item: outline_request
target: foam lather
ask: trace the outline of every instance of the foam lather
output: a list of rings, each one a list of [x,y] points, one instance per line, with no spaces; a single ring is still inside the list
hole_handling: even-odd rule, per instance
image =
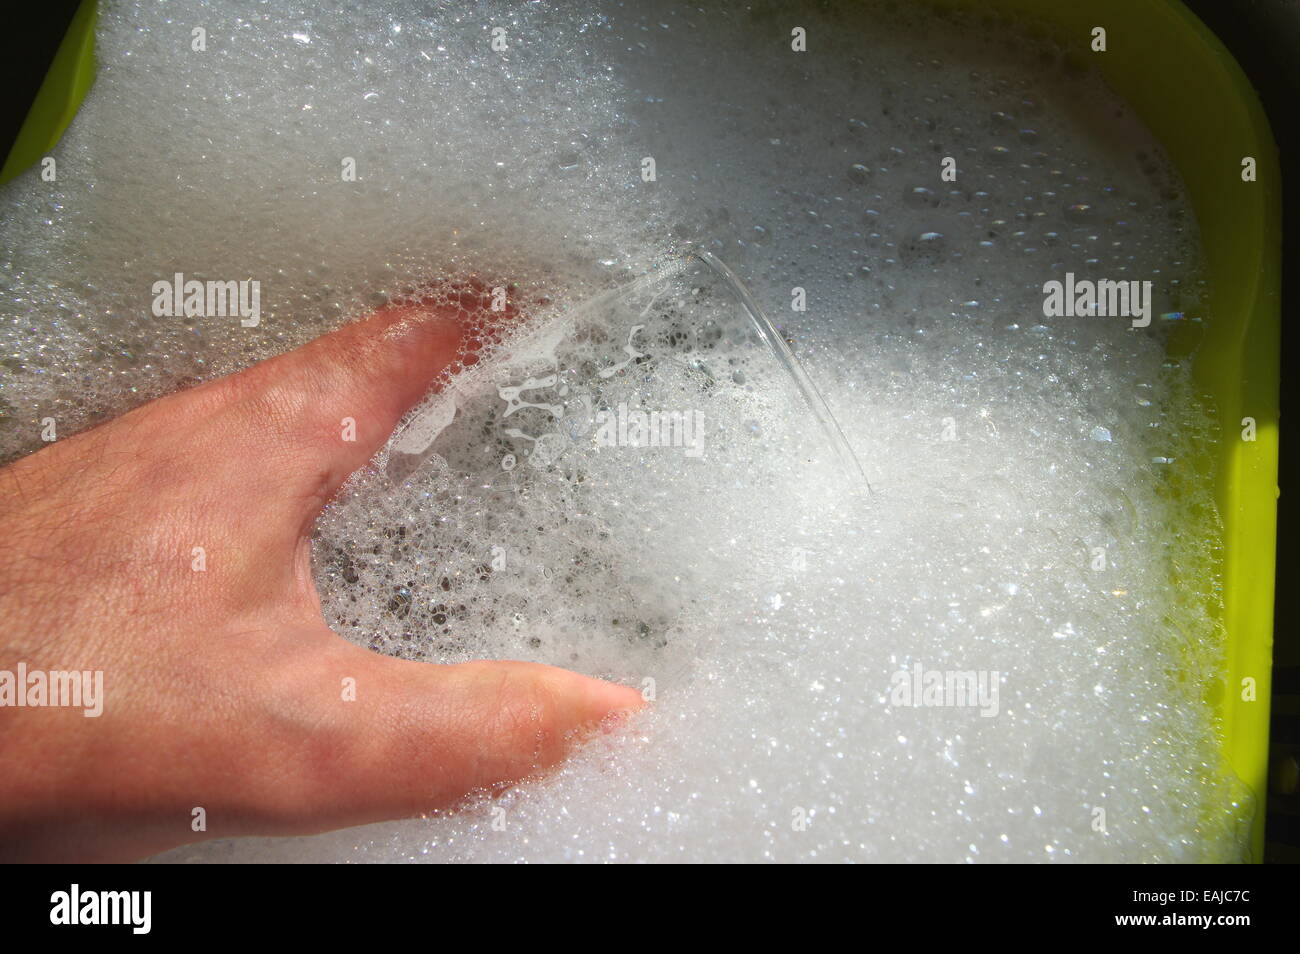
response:
[[[299,839],[212,843],[175,852],[168,859],[495,861],[1192,861],[1239,857],[1248,805],[1221,775],[1203,683],[1217,672],[1213,501],[1185,464],[1211,431],[1192,399],[1187,366],[1165,355],[1169,325],[1198,318],[1197,227],[1180,183],[1147,131],[1088,71],[1048,41],[988,19],[831,3],[796,12],[776,2],[719,10],[667,3],[275,3],[105,3],[97,43],[100,77],[59,147],[54,183],[30,170],[0,191],[0,458],[36,450],[45,416],[69,433],[194,380],[211,378],[296,346],[392,300],[454,294],[465,280],[508,290],[512,330],[421,409],[318,522],[314,569],[327,618],[343,636],[381,652],[438,663],[498,656],[547,662],[643,687],[655,702],[625,729],[592,740],[551,776],[453,814]],[[850,492],[774,365],[740,356],[688,315],[653,310],[636,336],[618,308],[591,317],[579,336],[563,322],[581,304],[677,261],[689,248],[704,248],[741,275],[817,386],[866,472],[871,493]],[[1151,283],[1149,326],[1116,316],[1044,314],[1044,283],[1076,279]],[[259,318],[151,313],[154,283],[178,275],[199,282],[259,281]]]

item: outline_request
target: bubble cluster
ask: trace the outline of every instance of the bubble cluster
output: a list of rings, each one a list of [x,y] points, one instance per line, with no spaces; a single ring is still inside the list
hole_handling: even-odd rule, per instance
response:
[[[326,617],[342,635],[378,651],[434,663],[499,656],[558,664],[648,689],[654,704],[625,730],[592,740],[551,776],[455,813],[302,839],[222,841],[176,851],[169,860],[1216,861],[1241,856],[1250,799],[1219,762],[1210,703],[1218,675],[1215,507],[1194,463],[1212,449],[1213,431],[1184,361],[1167,355],[1169,327],[1201,321],[1195,221],[1176,174],[1140,121],[1046,31],[921,7],[756,3],[724,11],[671,3],[385,4],[383,10],[308,1],[271,5],[213,2],[111,4],[101,15],[98,83],[58,149],[54,184],[31,171],[0,192],[1,459],[35,450],[44,416],[73,431],[189,382],[240,369],[394,300],[508,293],[511,320],[480,330],[457,375],[417,410],[316,525],[314,563]],[[690,247],[707,248],[741,273],[820,388],[871,479],[864,493],[833,466],[809,412],[769,350],[745,334],[725,290],[677,262]],[[173,275],[262,281],[262,321],[150,316],[150,283]],[[1149,328],[1115,317],[1045,317],[1042,284],[1066,275],[1153,283]],[[898,694],[912,673],[977,673],[997,689],[995,705],[921,705]],[[640,426],[651,411],[678,415],[657,431]],[[790,49],[792,28],[806,29],[807,52]],[[192,28],[207,30],[206,52],[191,49]]]

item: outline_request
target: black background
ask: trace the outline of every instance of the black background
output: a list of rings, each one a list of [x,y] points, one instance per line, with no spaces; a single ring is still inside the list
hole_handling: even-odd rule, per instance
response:
[[[40,868],[0,894],[0,923],[5,943],[26,942],[15,951],[48,941],[69,945],[167,943],[200,935],[210,947],[232,941],[295,941],[294,951],[323,940],[331,951],[420,945],[503,946],[526,943],[533,926],[560,945],[602,935],[611,946],[631,940],[675,949],[725,937],[728,948],[745,946],[752,931],[770,946],[775,926],[813,946],[837,946],[845,940],[927,951],[953,948],[987,950],[1014,940],[1037,946],[1057,946],[1100,933],[1148,942],[1156,938],[1178,945],[1197,935],[1221,950],[1261,927],[1279,939],[1291,935],[1285,887],[1270,876],[1282,869],[1197,867],[1108,870],[1101,866],[1057,871],[1052,877],[1008,866],[976,878],[952,868],[895,868],[885,878],[869,875],[850,905],[838,892],[777,891],[758,915],[750,904],[731,914],[737,895],[619,895],[567,892],[562,916],[541,892],[502,891],[499,885],[478,883],[474,873],[461,868],[443,893],[442,872],[424,872],[424,880],[412,883],[410,871],[371,867],[364,873],[335,866],[324,876],[299,868],[287,875],[270,869],[136,866],[70,869]],[[52,926],[50,894],[67,890],[74,881],[82,890],[151,890],[152,931],[139,937],[123,926]],[[1116,915],[1249,915],[1250,925],[1195,927],[1115,925]],[[1176,892],[1184,889],[1249,891],[1249,900],[1226,903],[1138,903],[1133,892]],[[505,922],[512,931],[496,935]]]

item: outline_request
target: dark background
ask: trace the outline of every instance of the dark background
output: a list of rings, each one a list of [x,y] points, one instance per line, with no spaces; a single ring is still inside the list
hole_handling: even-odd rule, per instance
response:
[[[1268,113],[1282,158],[1284,215],[1282,311],[1282,381],[1287,382],[1289,369],[1295,365],[1299,334],[1287,332],[1286,321],[1297,301],[1297,251],[1300,246],[1300,190],[1291,186],[1292,160],[1300,151],[1293,116],[1300,107],[1300,0],[1183,0],[1227,45],[1255,86]],[[1277,586],[1271,744],[1277,761],[1300,755],[1300,599],[1289,591],[1297,560],[1295,540],[1300,506],[1284,492],[1279,501]],[[29,9],[27,22],[0,31],[0,62],[10,74],[4,88],[9,90],[0,124],[0,158],[7,155],[78,4],[61,0],[46,0]],[[1300,862],[1300,795],[1273,790],[1269,799],[1266,861]],[[1300,440],[1286,438],[1285,430],[1281,446],[1279,486],[1286,489],[1297,472],[1296,448]],[[1284,387],[1283,410],[1289,404]]]
[[[27,9],[27,15],[0,31],[0,69],[4,70],[5,83],[2,88],[8,91],[0,118],[0,161],[7,157],[25,116],[43,81],[45,74],[79,4],[70,0],[43,0]]]

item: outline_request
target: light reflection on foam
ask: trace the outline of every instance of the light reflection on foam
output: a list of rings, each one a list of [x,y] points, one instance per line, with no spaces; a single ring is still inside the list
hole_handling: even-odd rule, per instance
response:
[[[491,482],[460,482],[456,447],[409,475],[399,490],[377,469],[321,521],[317,573],[328,614],[349,637],[418,658],[525,657],[657,685],[654,709],[627,733],[600,738],[550,779],[506,795],[507,830],[495,832],[486,806],[459,815],[298,840],[201,846],[178,857],[378,859],[1184,860],[1235,855],[1249,807],[1218,773],[1208,714],[1186,658],[1214,672],[1212,501],[1188,482],[1187,460],[1208,441],[1208,421],[1194,411],[1185,366],[1164,361],[1160,327],[1137,334],[1118,321],[1043,318],[1041,284],[1064,273],[1154,281],[1157,313],[1199,313],[1192,216],[1155,144],[1093,81],[1065,70],[1059,54],[1000,28],[929,20],[876,21],[851,8],[801,16],[810,51],[786,53],[790,16],[774,6],[728,15],[658,4],[484,5],[458,17],[416,4],[343,11],[303,2],[256,10],[218,3],[119,4],[103,11],[98,85],[56,154],[64,171],[53,188],[30,173],[4,192],[2,456],[29,452],[47,413],[76,427],[193,378],[211,377],[296,345],[438,275],[516,284],[519,308],[542,319],[699,244],[737,268],[813,377],[872,478],[872,496],[846,499],[777,438],[803,425],[761,389],[733,394],[737,431],[719,436],[688,484],[622,454],[592,455],[583,485],[540,467],[522,498],[504,470]],[[143,320],[151,281],[174,273],[262,280],[263,323],[251,330],[200,320]],[[998,714],[889,705],[890,675],[920,662],[926,669],[1003,672]],[[632,404],[677,407],[687,380],[669,375],[626,383]],[[213,41],[203,59],[188,52],[188,23],[204,22]],[[490,50],[487,24],[506,26],[510,50]],[[808,311],[790,311],[793,287],[806,290]],[[645,156],[656,158],[657,182],[640,180]],[[956,158],[956,182],[938,176],[945,156]],[[344,183],[337,170],[350,156],[360,176]],[[498,546],[510,570],[489,573]],[[670,529],[690,525],[690,548]]]

